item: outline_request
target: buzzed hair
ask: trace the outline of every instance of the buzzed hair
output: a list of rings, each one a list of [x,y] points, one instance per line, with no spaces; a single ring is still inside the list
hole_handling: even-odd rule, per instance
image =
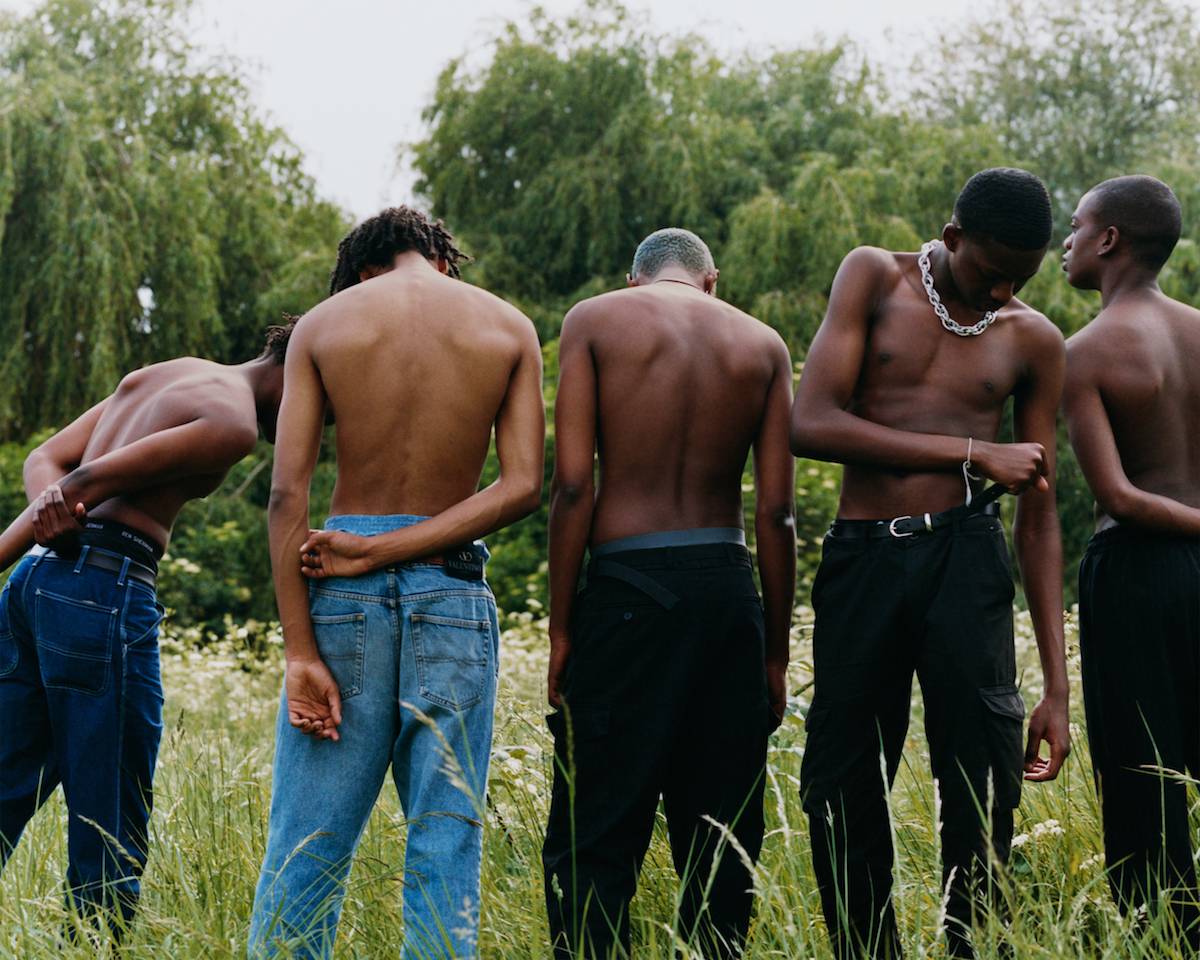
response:
[[[1157,270],[1165,264],[1180,238],[1182,225],[1181,205],[1169,186],[1156,178],[1145,175],[1128,175],[1104,181],[1090,191],[1096,203],[1094,214],[1101,228],[1116,227],[1122,239],[1127,242],[1135,259],[1144,266]]]
[[[963,187],[955,203],[954,218],[965,233],[985,237],[1011,249],[1029,251],[1044,249],[1049,243],[1052,231],[1052,204],[1047,188],[1036,175],[1018,168],[1001,167],[988,169],[974,174]]]
[[[715,269],[713,257],[706,243],[696,233],[680,228],[664,228],[656,231],[645,238],[637,247],[630,272],[632,277],[653,277],[669,264],[676,264],[694,274],[707,274]]]

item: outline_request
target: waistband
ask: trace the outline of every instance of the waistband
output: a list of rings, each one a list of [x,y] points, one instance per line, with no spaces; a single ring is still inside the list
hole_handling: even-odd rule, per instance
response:
[[[978,509],[961,506],[940,513],[884,519],[837,519],[831,524],[827,536],[837,539],[903,539],[951,534],[965,527],[970,528],[1000,529],[998,504],[991,502]],[[988,521],[985,526],[979,521]]]
[[[1170,545],[1189,545],[1200,546],[1200,537],[1152,530],[1118,524],[1107,528],[1092,535],[1087,544],[1087,551],[1104,549],[1111,546],[1136,543]]]
[[[76,540],[79,548],[92,547],[125,557],[157,574],[158,564],[164,552],[161,546],[140,530],[119,522],[106,519],[86,518]],[[54,550],[56,554],[65,559],[76,559],[80,554],[80,549],[63,548]]]
[[[589,552],[593,558],[605,557],[621,552],[718,544],[746,545],[745,534],[741,528],[714,527],[656,532],[620,538],[592,547]]]
[[[67,556],[40,545],[35,545],[29,552],[29,557],[52,559],[75,564],[76,573],[85,565],[105,570],[117,574],[119,584],[123,584],[126,579],[136,580],[148,586],[152,589],[156,589],[156,569],[146,566],[126,555],[116,553],[101,547],[85,545],[74,556]]]
[[[364,536],[375,535],[414,525],[429,519],[429,516],[400,514],[345,514],[328,516],[324,525],[325,529],[342,531]]]

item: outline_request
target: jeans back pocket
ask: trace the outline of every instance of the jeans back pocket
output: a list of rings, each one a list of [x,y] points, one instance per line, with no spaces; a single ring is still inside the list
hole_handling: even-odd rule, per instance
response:
[[[489,612],[490,597],[479,596],[476,603],[464,602],[467,598],[455,597],[443,598],[411,614],[411,628],[420,694],[429,701],[451,709],[466,709],[480,702],[494,681],[494,674],[490,667],[493,647],[492,622]]]
[[[16,669],[19,659],[19,652],[15,638],[12,631],[8,604],[11,593],[10,588],[6,585],[0,593],[0,678],[9,675]]]
[[[111,681],[112,645],[119,609],[95,601],[73,598],[37,588],[35,600],[34,629],[43,682],[49,688],[59,688],[97,696],[106,691]]]
[[[361,693],[365,652],[365,615],[362,611],[337,615],[311,615],[315,640],[321,658],[338,684],[340,695],[343,701]]]

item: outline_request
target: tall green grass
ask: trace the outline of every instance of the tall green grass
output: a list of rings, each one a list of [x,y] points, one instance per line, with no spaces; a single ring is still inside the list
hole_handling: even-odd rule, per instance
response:
[[[249,911],[265,842],[273,732],[281,665],[278,637],[262,643],[264,628],[231,629],[229,639],[201,653],[184,633],[164,640],[165,728],[156,784],[153,841],[138,919],[124,941],[109,954],[134,959],[243,957]],[[1057,783],[1026,785],[1017,815],[1007,923],[993,918],[978,933],[981,957],[1000,957],[1003,940],[1018,958],[1184,958],[1166,917],[1153,913],[1140,926],[1123,919],[1112,905],[1103,873],[1101,830],[1082,722],[1074,632],[1068,621],[1075,748]],[[544,725],[545,626],[527,616],[511,620],[503,639],[502,674],[485,838],[480,955],[518,960],[549,956],[539,851],[549,797],[551,743]],[[810,678],[810,612],[800,609],[794,636],[791,689],[798,692],[786,722],[772,738],[766,800],[769,829],[756,875],[757,909],[746,954],[749,959],[831,957],[810,862],[807,823],[799,803],[798,775],[804,745],[803,718]],[[0,881],[0,957],[80,960],[98,955],[95,943],[64,943],[65,808],[58,792],[31,823]],[[935,804],[917,694],[904,761],[891,799],[897,852],[894,895],[905,950],[913,958],[945,955],[938,929],[942,901]],[[404,823],[389,781],[370,822],[351,875],[337,946],[338,957],[396,957],[404,932],[400,916]],[[672,924],[678,889],[660,815],[632,910],[635,957],[699,956],[676,938]],[[1028,617],[1018,616],[1018,657],[1028,706],[1037,700],[1040,677]],[[1200,804],[1193,803],[1193,824],[1200,839]]]

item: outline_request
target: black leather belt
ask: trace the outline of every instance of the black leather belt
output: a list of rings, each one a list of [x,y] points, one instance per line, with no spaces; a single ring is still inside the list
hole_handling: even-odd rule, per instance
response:
[[[999,511],[995,501],[1006,492],[1006,488],[995,483],[974,499],[970,505],[964,504],[939,513],[897,517],[890,520],[835,520],[827,534],[835,539],[846,539],[905,538],[934,532],[975,516],[997,516]]]
[[[131,559],[92,547],[83,547],[87,552],[83,560],[84,564],[120,574],[126,563],[125,576],[138,581],[152,588],[156,587],[156,573],[151,568]],[[75,562],[75,558],[60,555],[52,550],[35,547],[31,553],[66,562]]]

